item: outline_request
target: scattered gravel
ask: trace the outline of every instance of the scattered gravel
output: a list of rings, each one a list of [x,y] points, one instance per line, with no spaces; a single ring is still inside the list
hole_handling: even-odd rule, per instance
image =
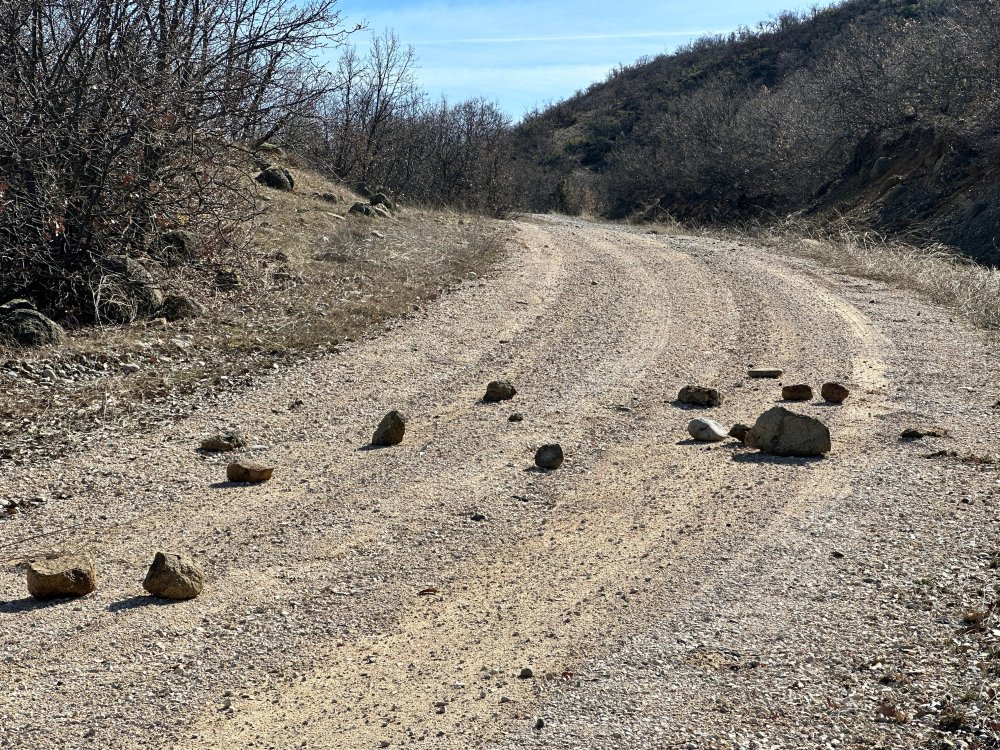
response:
[[[34,509],[0,519],[0,743],[5,748],[267,748],[276,747],[590,748],[973,748],[995,746],[998,633],[994,620],[998,466],[960,458],[987,455],[994,444],[997,344],[907,295],[730,243],[558,221],[517,225],[499,281],[466,286],[377,338],[260,378],[243,392],[221,391],[188,419],[167,419],[142,435],[114,431],[46,463],[29,462],[0,476],[0,497],[46,499]],[[745,377],[758,361],[779,366],[798,382],[843,381],[853,394],[843,405],[801,405],[830,426],[835,448],[826,460],[764,457],[734,441],[692,446],[685,435],[691,412],[673,405],[680,386],[704,377],[728,394],[712,414],[723,423],[750,422],[776,402],[775,382]],[[24,594],[23,560],[52,547],[86,550],[100,566],[98,590],[88,597],[40,606]],[[188,554],[205,569],[205,590],[197,599],[161,606],[140,588],[153,551]],[[221,484],[230,456],[198,452],[203,436],[232,422],[260,441],[245,454],[280,469],[265,486]],[[531,419],[512,429],[506,412],[480,405],[483,383],[499,371],[518,382],[518,405]],[[365,450],[374,424],[392,407],[409,414],[406,441],[390,450]],[[557,438],[571,458],[557,473],[531,470],[535,447]],[[952,436],[907,443],[898,435],[915,422],[948,427]],[[942,447],[960,457],[922,458]],[[704,299],[720,301],[706,316]]]

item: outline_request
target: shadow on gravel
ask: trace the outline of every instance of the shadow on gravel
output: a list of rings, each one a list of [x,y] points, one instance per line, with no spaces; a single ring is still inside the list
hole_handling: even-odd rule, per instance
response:
[[[397,446],[391,446],[377,445],[373,443],[369,443],[356,449],[356,452],[365,452],[385,450],[392,448]]]
[[[180,603],[180,601],[160,598],[147,595],[137,595],[108,605],[107,609],[111,612],[117,612],[130,610],[148,606],[167,606]]]
[[[231,489],[248,486],[251,483],[227,481],[219,481],[209,485],[209,488],[214,489]]]
[[[4,602],[0,602],[0,614],[13,614],[24,613],[56,606],[75,601],[79,597],[68,597],[44,600],[40,600],[30,597],[26,597],[22,599]]]
[[[800,465],[803,466],[824,461],[825,457],[821,456],[811,457],[786,457],[778,456],[757,452],[733,454],[732,460],[739,463],[754,464]]]

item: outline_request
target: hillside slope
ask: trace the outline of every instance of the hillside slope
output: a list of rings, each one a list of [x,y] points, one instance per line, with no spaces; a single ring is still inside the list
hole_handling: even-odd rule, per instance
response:
[[[785,14],[772,21],[725,36],[704,38],[678,52],[624,67],[579,95],[525,119],[517,131],[517,150],[527,198],[535,209],[599,213],[616,218],[672,218],[705,222],[773,221],[797,212],[827,220],[847,216],[853,223],[955,246],[971,256],[990,262],[997,260],[994,240],[1000,181],[994,166],[1000,146],[996,123],[998,70],[992,50],[1000,43],[1000,8],[986,0],[853,0],[807,14]]]

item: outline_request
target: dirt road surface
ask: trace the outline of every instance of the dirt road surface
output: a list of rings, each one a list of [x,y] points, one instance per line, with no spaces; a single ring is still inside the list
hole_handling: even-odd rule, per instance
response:
[[[2,473],[0,497],[51,496],[42,508],[0,522],[0,748],[211,748],[614,748],[929,747],[943,737],[969,743],[989,732],[989,700],[967,699],[958,730],[941,729],[961,690],[979,689],[996,678],[973,667],[951,646],[968,608],[992,602],[998,472],[975,460],[995,446],[998,347],[991,339],[904,293],[735,242],[647,233],[579,222],[538,219],[512,225],[511,251],[494,279],[471,282],[378,338],[266,379],[152,435],[119,435],[91,453]],[[687,440],[686,424],[697,412],[674,403],[679,388],[690,383],[719,387],[726,402],[706,415],[726,424],[751,421],[781,398],[777,382],[745,379],[749,364],[781,366],[787,383],[842,380],[853,393],[843,406],[808,403],[795,408],[830,425],[835,450],[823,460],[771,459],[731,441],[706,447]],[[26,598],[20,562],[35,552],[64,547],[88,550],[99,563],[100,588],[84,599],[42,605]],[[139,582],[159,549],[188,552],[204,564],[209,584],[199,599],[171,604],[145,597]],[[233,421],[252,435],[251,456],[279,467],[266,486],[226,485],[225,458],[195,451],[202,437]],[[406,440],[394,449],[365,450],[379,417],[395,407],[409,416]],[[535,447],[561,442],[568,461],[553,473],[532,470]],[[519,395],[503,405],[480,403],[487,381],[511,378]],[[902,428],[929,422],[948,427],[951,438],[899,441]]]

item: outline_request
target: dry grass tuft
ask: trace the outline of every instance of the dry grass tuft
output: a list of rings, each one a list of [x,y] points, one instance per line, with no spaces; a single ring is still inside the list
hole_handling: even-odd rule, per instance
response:
[[[979,265],[940,245],[920,247],[890,241],[878,233],[853,231],[845,228],[835,232],[823,232],[807,225],[789,224],[766,232],[776,246],[797,255],[809,257],[849,274],[886,282],[917,291],[933,302],[949,308],[976,325],[988,329],[1000,329],[1000,269]]]

